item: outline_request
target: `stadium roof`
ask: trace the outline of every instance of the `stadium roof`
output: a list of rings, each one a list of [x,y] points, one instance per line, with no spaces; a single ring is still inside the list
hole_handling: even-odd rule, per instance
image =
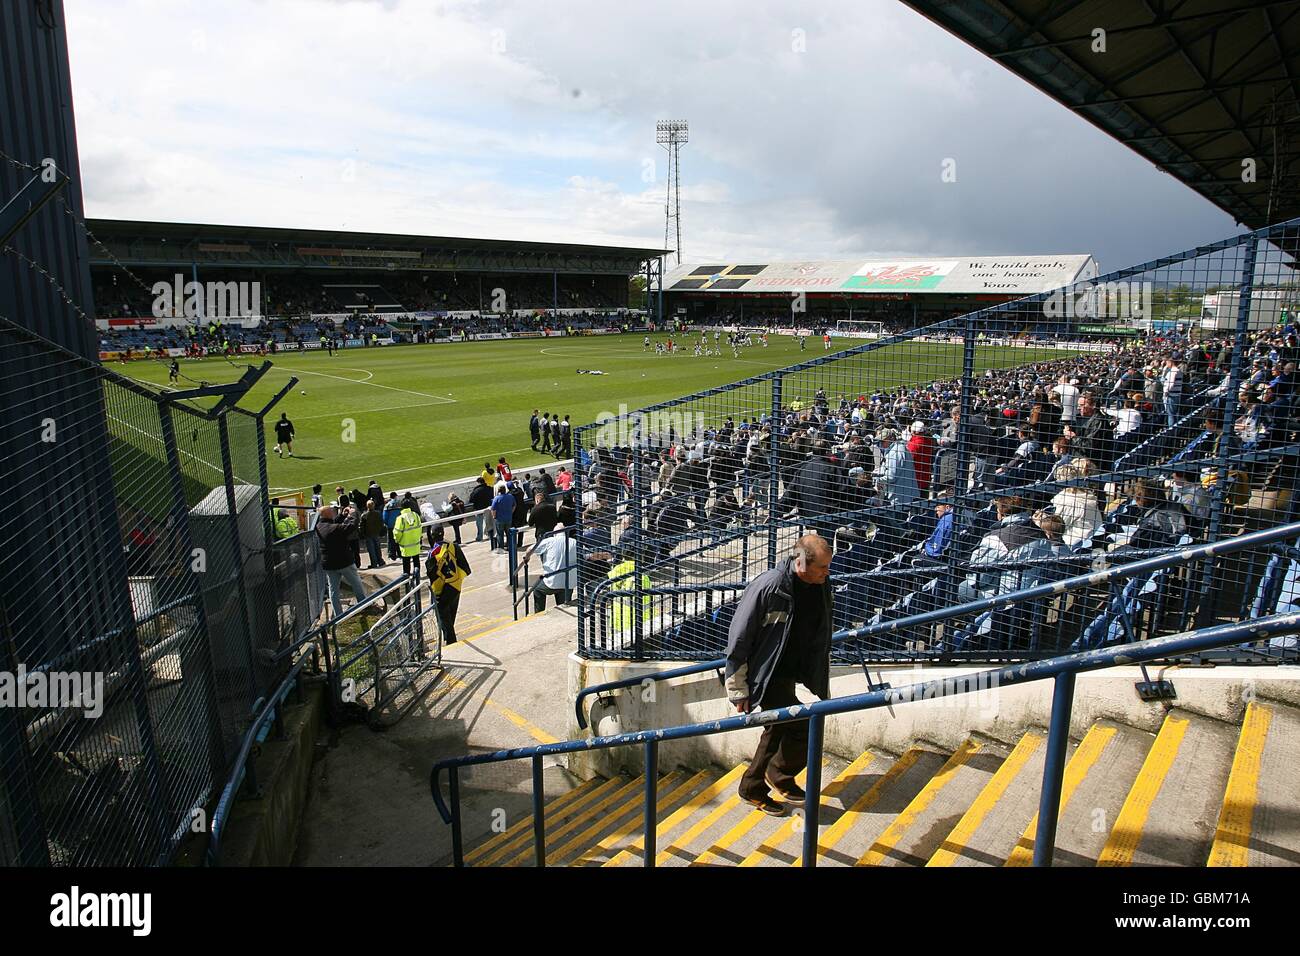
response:
[[[1088,254],[1050,256],[923,257],[796,261],[761,264],[684,264],[667,272],[662,283],[666,292],[693,291],[756,293],[833,292],[850,294],[892,293],[1024,295],[1051,290],[1097,276],[1097,262]]]
[[[390,261],[402,268],[548,270],[552,268],[635,272],[644,260],[661,256],[666,250],[650,247],[630,247],[309,229],[124,220],[87,219],[90,232],[126,265],[169,265],[192,262],[241,267],[310,267],[385,268]],[[113,262],[95,243],[90,244],[92,264],[103,265]]]
[[[1300,2],[1259,0],[903,0],[909,6],[984,53],[1155,164],[1252,229],[1300,217]],[[1254,181],[1243,181],[1243,160],[1254,159]],[[1099,30],[1104,30],[1104,52],[1094,52]]]

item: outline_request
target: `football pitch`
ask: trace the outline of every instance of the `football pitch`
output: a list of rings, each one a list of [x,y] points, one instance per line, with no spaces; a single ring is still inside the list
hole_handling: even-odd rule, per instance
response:
[[[625,408],[632,410],[769,372],[825,355],[819,340],[809,338],[805,352],[790,336],[771,335],[769,347],[743,347],[737,360],[723,339],[722,356],[698,357],[692,353],[697,338],[682,336],[686,352],[661,356],[643,350],[642,335],[631,334],[346,349],[332,356],[318,351],[271,355],[273,367],[239,405],[259,409],[294,375],[300,380],[267,418],[268,479],[273,493],[305,491],[320,482],[328,495],[336,484],[362,488],[373,477],[388,491],[477,475],[484,462],[506,455],[515,471],[555,459],[530,450],[528,422],[532,409],[567,416],[576,427]],[[820,383],[836,399],[838,382],[882,388],[957,376],[961,362],[961,345],[908,343],[786,378],[784,399],[809,398]],[[181,388],[236,381],[249,364],[261,364],[262,356],[181,360]],[[109,366],[155,387],[167,387],[167,359]],[[293,458],[278,458],[272,451],[275,439],[271,424],[285,411],[296,428]],[[981,365],[1003,364],[1001,353],[1018,352],[1006,365],[1028,360],[1023,349],[981,349]],[[753,391],[753,407],[760,408],[771,389],[767,382]],[[856,347],[862,340],[833,339],[834,352]],[[717,408],[740,408],[738,395],[734,402],[719,398]],[[601,375],[579,374],[579,369],[605,372]]]

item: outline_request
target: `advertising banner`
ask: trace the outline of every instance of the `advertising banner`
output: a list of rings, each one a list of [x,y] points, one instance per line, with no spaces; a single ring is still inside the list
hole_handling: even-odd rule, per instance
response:
[[[252,345],[240,345],[238,349],[240,353],[245,354],[256,353],[258,350],[258,346]]]
[[[901,289],[935,289],[957,264],[956,260],[912,260],[908,261],[869,261],[862,264],[854,275],[849,277],[840,288],[865,290],[872,289],[893,291]]]
[[[303,348],[308,350],[319,349],[322,347],[319,341],[313,341],[309,342],[303,343]]]
[[[363,340],[353,338],[345,340],[345,347],[360,347],[364,344]]]

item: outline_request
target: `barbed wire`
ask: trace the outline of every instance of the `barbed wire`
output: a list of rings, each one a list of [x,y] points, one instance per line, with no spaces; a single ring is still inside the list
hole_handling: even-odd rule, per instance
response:
[[[6,245],[0,249],[0,253],[10,253],[44,278],[50,284],[66,303],[79,317],[88,322],[94,328],[94,320],[72,299],[70,294],[56,277],[41,264],[10,245]]]
[[[0,158],[17,167],[35,172],[41,172],[41,168],[10,156],[2,150],[0,150]]]

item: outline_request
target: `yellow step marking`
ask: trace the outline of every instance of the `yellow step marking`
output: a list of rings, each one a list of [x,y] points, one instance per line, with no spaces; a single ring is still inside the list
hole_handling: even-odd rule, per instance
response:
[[[521,820],[504,831],[496,834],[476,847],[465,855],[465,864],[469,865],[487,853],[518,837],[531,834],[533,821],[531,813],[525,815]],[[581,805],[596,789],[607,782],[597,778],[586,782],[546,803],[545,812],[548,817],[554,812],[560,812],[571,804],[575,807]]]
[[[973,740],[967,739],[901,813],[894,819],[873,845],[857,862],[857,866],[879,866],[897,845],[909,829],[952,780],[956,772],[981,750],[981,745]]]
[[[731,846],[765,818],[772,818],[759,809],[754,809],[723,835],[710,847],[689,865],[694,866],[709,866],[726,865],[729,861],[722,856]],[[806,769],[796,776],[796,783],[802,787],[806,778]]]
[[[524,832],[494,850],[479,862],[479,865],[488,866],[497,864],[501,859],[527,845],[531,848],[532,838],[532,817],[530,813],[526,818],[527,826]],[[603,803],[610,793],[625,785],[626,780],[616,777],[608,780],[601,781],[597,787],[565,809],[565,815],[571,814],[588,805],[598,801]],[[551,816],[548,812],[547,817]]]
[[[541,744],[558,743],[559,739],[551,735],[516,712],[499,704],[487,696],[480,697],[474,693],[471,686],[448,673],[444,672],[444,682],[462,688],[470,692],[470,696],[476,697],[518,727],[526,732]]]
[[[1258,785],[1264,747],[1272,719],[1272,710],[1253,701],[1248,706],[1235,754],[1219,816],[1215,837],[1207,865],[1213,867],[1243,867],[1248,865],[1253,816],[1258,796]]]
[[[1153,803],[1160,791],[1188,730],[1190,720],[1168,714],[1154,743],[1129,793],[1097,862],[1098,866],[1131,866]]]
[[[606,837],[591,850],[584,854],[574,865],[582,865],[598,862],[592,855],[602,852],[608,852],[636,829],[645,827],[643,817],[634,817],[616,831]],[[657,813],[666,811],[709,777],[708,771],[700,771],[671,793],[661,799],[656,809]],[[655,824],[657,833],[661,824]]]
[[[634,792],[639,792],[642,785],[640,777],[625,783],[552,832],[548,826],[544,835],[548,847],[553,847],[556,841],[566,836],[598,815],[603,817],[607,811]],[[526,850],[512,857],[503,864],[508,867],[520,866],[535,858],[535,846],[529,846]],[[554,855],[553,849],[546,852],[546,860],[548,864]]]
[[[516,620],[510,620],[490,628],[487,630],[471,636],[462,640],[458,639],[458,643],[467,643],[475,641],[532,618],[541,615],[533,614],[528,614],[522,616]],[[447,645],[447,647],[453,647],[456,645]]]
[[[735,783],[738,778],[743,775],[747,765],[741,764],[734,768],[721,778],[696,795],[656,827],[656,842],[658,843],[697,811]],[[640,837],[627,848],[604,865],[609,866],[621,866],[633,858],[633,851],[642,851],[644,846],[644,838]]]
[[[491,617],[482,617],[463,626],[459,620],[457,621],[458,643],[466,641],[471,636],[476,638],[487,631],[476,633],[480,628],[485,628],[510,619],[510,614]],[[448,649],[454,645],[446,645],[443,650]]]
[[[741,867],[759,866],[768,859],[777,860],[776,851],[783,843],[797,832],[802,832],[803,817],[791,815],[777,831],[770,836],[740,863]],[[865,770],[876,758],[871,752],[864,752],[837,777],[825,787],[820,802],[824,808],[844,790],[853,779],[862,774]]]
[[[590,851],[590,845],[604,828],[624,817],[630,815],[634,824],[643,820],[644,794],[644,775],[639,780],[641,784],[636,793],[630,796],[624,804],[605,814],[586,829],[555,849],[547,852],[546,861],[548,865],[557,864],[576,849],[581,850],[585,844]],[[681,771],[675,771],[657,780],[655,791],[656,807],[668,792],[677,785],[684,775]]]
[[[667,847],[658,853],[655,859],[655,867],[663,866],[674,856],[689,860],[684,848],[694,839],[713,825],[725,815],[740,804],[741,799],[738,794],[733,794],[683,833]]]
[[[899,778],[919,760],[921,756],[928,752],[918,748],[913,748],[904,753],[877,782],[864,794],[819,838],[818,847],[819,858],[832,850],[849,830],[858,822],[858,818],[876,804],[889,786]],[[802,856],[798,855],[793,861],[792,866],[801,866]]]
[[[1058,816],[1064,814],[1065,809],[1074,793],[1100,758],[1105,748],[1117,734],[1116,728],[1093,724],[1068,763],[1063,778],[1060,808]],[[1037,831],[1038,816],[1036,812],[1004,865],[1008,867],[1027,867],[1032,865],[1034,845]]]
[[[1044,742],[1044,737],[1034,732],[1027,732],[992,777],[926,865],[930,867],[953,866],[985,819]]]

